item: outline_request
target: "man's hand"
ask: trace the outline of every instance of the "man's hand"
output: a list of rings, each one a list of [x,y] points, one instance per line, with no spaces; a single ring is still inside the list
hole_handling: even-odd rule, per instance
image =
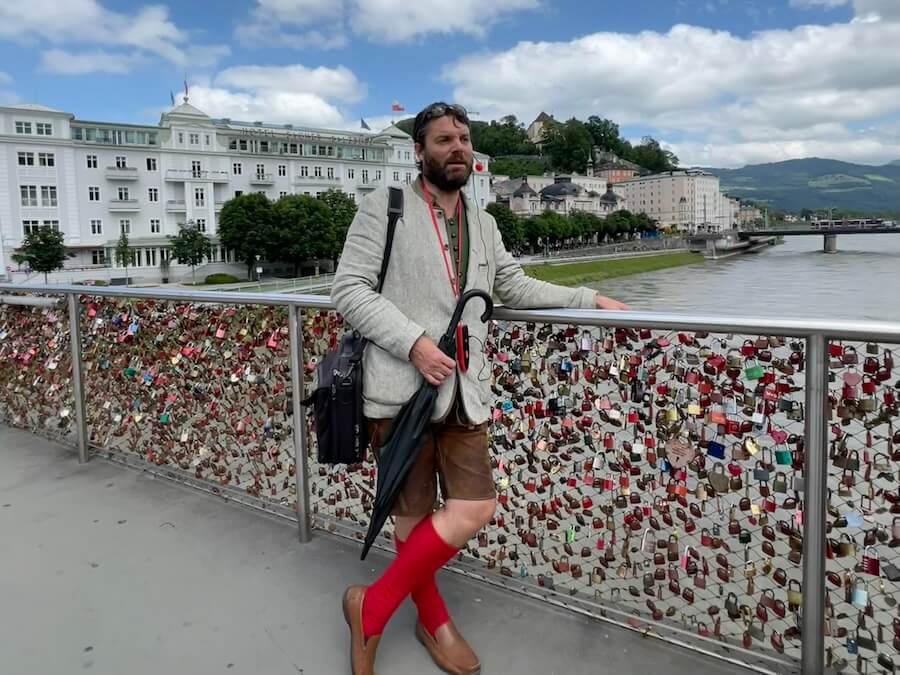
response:
[[[595,300],[595,308],[603,310],[628,310],[629,308],[626,304],[602,295],[596,293]]]
[[[453,370],[456,364],[455,360],[443,353],[429,337],[422,335],[417,340],[410,351],[410,360],[429,383],[435,386],[439,386]]]

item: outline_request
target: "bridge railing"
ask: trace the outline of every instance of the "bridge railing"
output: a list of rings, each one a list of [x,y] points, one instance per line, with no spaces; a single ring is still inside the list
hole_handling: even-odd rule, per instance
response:
[[[456,571],[763,672],[892,671],[900,644],[897,602],[900,532],[900,431],[896,431],[900,324],[578,311],[513,311],[501,308],[494,313],[487,342],[492,415],[488,430],[499,503],[496,518],[460,553]],[[320,358],[345,327],[326,297],[275,294],[0,285],[16,302],[42,302],[47,306],[0,305],[0,412],[7,422],[76,445],[83,462],[97,454],[296,521],[302,541],[318,528],[358,540],[367,523],[375,487],[374,465],[328,467],[316,463],[314,435],[300,400]]]

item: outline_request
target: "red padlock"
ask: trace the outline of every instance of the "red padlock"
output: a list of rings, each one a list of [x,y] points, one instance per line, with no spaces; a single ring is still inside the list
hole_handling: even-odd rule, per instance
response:
[[[865,573],[875,576],[880,576],[880,561],[875,548],[870,546],[865,548],[864,552],[862,568]]]

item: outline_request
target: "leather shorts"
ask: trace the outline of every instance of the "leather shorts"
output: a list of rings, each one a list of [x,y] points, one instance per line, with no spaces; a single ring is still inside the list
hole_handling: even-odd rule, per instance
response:
[[[443,499],[482,500],[493,499],[496,495],[489,452],[488,422],[478,425],[462,424],[465,418],[457,396],[444,420],[432,423],[426,432],[417,458],[400,492],[391,514],[395,516],[426,516],[438,506],[438,484]],[[379,461],[378,450],[383,443],[390,426],[391,419],[367,419],[368,436],[377,461]]]

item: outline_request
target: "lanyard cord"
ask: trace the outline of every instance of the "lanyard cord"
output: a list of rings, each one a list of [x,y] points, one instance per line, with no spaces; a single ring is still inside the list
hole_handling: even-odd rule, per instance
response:
[[[459,283],[461,252],[457,251],[455,258],[455,262],[456,276],[454,277],[449,260],[434,210],[431,195],[423,179],[421,183],[428,207],[432,222],[440,247],[441,252],[444,260],[446,273],[454,296],[458,298],[460,294]],[[460,249],[462,245],[461,236],[461,199],[458,198],[457,205],[457,239]]]

